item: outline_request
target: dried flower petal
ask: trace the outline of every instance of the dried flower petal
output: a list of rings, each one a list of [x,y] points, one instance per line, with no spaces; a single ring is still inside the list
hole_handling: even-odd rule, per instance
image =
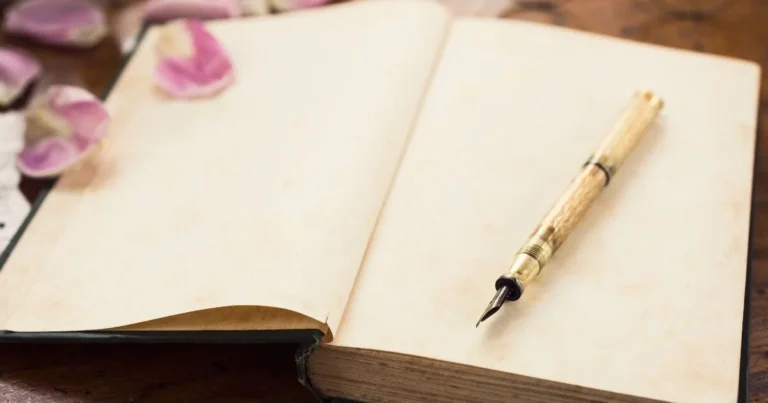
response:
[[[333,0],[270,0],[274,8],[279,11],[286,11],[318,7],[329,3]]]
[[[191,98],[208,96],[218,92],[231,85],[235,79],[233,65],[227,52],[214,37],[205,28],[202,22],[198,20],[179,20],[167,24],[163,27],[157,45],[158,62],[155,71],[155,82],[157,86],[171,96],[179,98]]]
[[[145,12],[145,20],[150,21],[166,21],[178,19],[197,19],[204,20],[232,18],[241,16],[242,12],[239,0],[149,0],[146,5]]]
[[[34,99],[27,113],[25,137],[26,146],[17,159],[17,163],[22,173],[32,177],[44,177],[57,175],[79,161],[96,146],[99,140],[107,133],[110,117],[106,109],[94,95],[78,87],[58,85],[51,87],[41,96]]]
[[[85,150],[80,150],[71,142],[61,138],[50,138],[41,141],[31,147],[25,149],[20,155],[18,159],[18,166],[22,173],[31,177],[46,177],[55,176],[59,174],[65,169],[73,165],[85,156]]]
[[[4,23],[6,31],[10,34],[28,37],[46,44],[80,47],[90,47],[101,41],[108,33],[105,14],[102,8],[87,0],[19,0],[7,10]]]
[[[41,73],[41,67],[37,60],[36,60],[26,53],[19,50],[6,48],[0,48],[0,106],[7,106],[13,103],[24,91],[27,87]]]

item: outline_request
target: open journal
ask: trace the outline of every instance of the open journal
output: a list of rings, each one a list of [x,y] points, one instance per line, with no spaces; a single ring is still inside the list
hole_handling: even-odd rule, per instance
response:
[[[188,102],[161,97],[151,83],[157,32],[150,27],[105,100],[115,119],[104,147],[87,168],[64,174],[36,207],[0,271],[0,327],[6,336],[69,335],[233,334],[245,339],[271,333],[321,335],[307,360],[308,381],[323,395],[368,401],[558,402],[607,401],[732,402],[738,394],[760,70],[752,63],[525,22],[455,17],[432,1],[355,1],[291,14],[211,22],[207,25],[232,55],[238,82],[215,98]],[[666,103],[658,122],[525,295],[478,329],[474,324],[519,246],[576,174],[637,89],[651,88]]]

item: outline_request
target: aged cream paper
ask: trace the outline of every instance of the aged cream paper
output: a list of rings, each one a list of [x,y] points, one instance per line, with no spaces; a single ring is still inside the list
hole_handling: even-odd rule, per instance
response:
[[[341,326],[332,345],[372,349],[414,355],[664,401],[699,403],[736,401],[737,393],[760,70],[755,64],[611,39],[564,29],[510,21],[466,20],[455,23],[427,102],[360,273]],[[506,305],[500,313],[476,329],[475,323],[493,294],[493,281],[506,270],[515,252],[579,170],[637,89],[650,88],[666,101],[662,116],[558,253],[517,303]]]
[[[335,331],[437,58],[449,21],[447,13],[437,5],[423,2],[378,3],[341,5],[304,12],[210,23],[211,29],[233,56],[238,83],[212,100],[185,101],[163,98],[151,84],[156,31],[150,31],[107,101],[115,117],[109,139],[93,166],[65,175],[45,202],[0,275],[0,328],[16,331],[69,331],[120,327],[164,317],[229,306],[267,306],[298,312]],[[172,328],[190,326],[175,319]],[[262,324],[257,320],[249,327],[259,329]],[[232,328],[249,328],[239,323]]]

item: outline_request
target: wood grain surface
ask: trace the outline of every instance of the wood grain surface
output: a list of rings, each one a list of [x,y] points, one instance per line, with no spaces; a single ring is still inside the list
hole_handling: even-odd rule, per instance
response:
[[[311,395],[298,384],[293,363],[294,345],[28,345],[0,345],[0,402],[313,402]],[[461,14],[495,15],[505,18],[530,20],[670,46],[744,58],[762,63],[765,81],[768,61],[768,2],[761,0],[556,0],[547,1],[479,0],[468,1],[445,0]],[[141,3],[111,0],[110,20],[113,36],[91,50],[63,51],[0,35],[0,44],[22,46],[43,60],[45,74],[33,91],[39,91],[53,83],[67,83],[83,86],[98,94],[103,92],[120,64],[121,56],[138,28]],[[762,125],[759,135],[754,197],[754,232],[752,265],[749,375],[749,402],[768,402],[768,148],[767,129]],[[40,188],[41,182],[25,180],[22,187],[26,197],[33,198]],[[768,103],[762,102],[761,120],[768,116]],[[763,101],[768,100],[768,88],[762,87]]]
[[[579,175],[575,177],[568,188],[538,226],[534,235],[549,243],[553,249],[553,254],[557,251],[603,190],[608,180],[606,173],[596,165],[589,165]]]

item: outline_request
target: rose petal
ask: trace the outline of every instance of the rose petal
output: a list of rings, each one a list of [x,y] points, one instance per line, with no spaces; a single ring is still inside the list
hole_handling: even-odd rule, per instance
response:
[[[78,150],[74,143],[62,138],[50,138],[41,141],[33,146],[26,149],[20,154],[17,160],[17,165],[23,174],[32,177],[48,177],[57,175],[83,158],[85,153]]]
[[[17,164],[23,174],[34,177],[41,177],[57,175],[79,161],[94,148],[100,138],[106,135],[111,118],[106,108],[94,95],[81,88],[62,85],[55,85],[48,88],[45,93],[33,99],[27,112],[26,121],[25,142],[26,146],[17,159]]]
[[[106,132],[110,119],[108,111],[98,98],[82,88],[65,85],[53,85],[48,87],[45,93],[34,98],[28,108],[27,119],[26,144],[33,144],[41,139],[53,136],[70,139],[74,137],[93,142],[102,137]]]
[[[10,34],[28,37],[46,44],[80,47],[90,47],[101,41],[107,34],[106,16],[102,8],[87,0],[20,0],[15,3],[7,10],[4,23],[6,31]]]
[[[192,98],[208,96],[218,92],[230,86],[235,80],[233,65],[227,52],[219,43],[205,28],[202,22],[198,20],[179,20],[166,24],[163,28],[157,45],[158,61],[155,70],[154,78],[157,86],[169,95],[178,98]]]
[[[281,11],[288,11],[293,10],[310,8],[317,7],[328,4],[333,0],[270,0],[271,3],[276,10]]]
[[[79,87],[56,85],[48,88],[47,96],[51,110],[68,123],[73,135],[79,138],[94,142],[98,140],[106,134],[110,120],[108,111],[98,98],[89,92]]]
[[[41,71],[41,66],[38,61],[25,52],[16,49],[4,48],[0,48],[0,106],[7,106],[13,103],[24,91],[31,82],[38,77]]]
[[[242,16],[241,6],[239,0],[149,0],[146,5],[145,12],[145,20],[150,21],[163,22],[178,19],[198,19],[202,20],[223,19]]]

